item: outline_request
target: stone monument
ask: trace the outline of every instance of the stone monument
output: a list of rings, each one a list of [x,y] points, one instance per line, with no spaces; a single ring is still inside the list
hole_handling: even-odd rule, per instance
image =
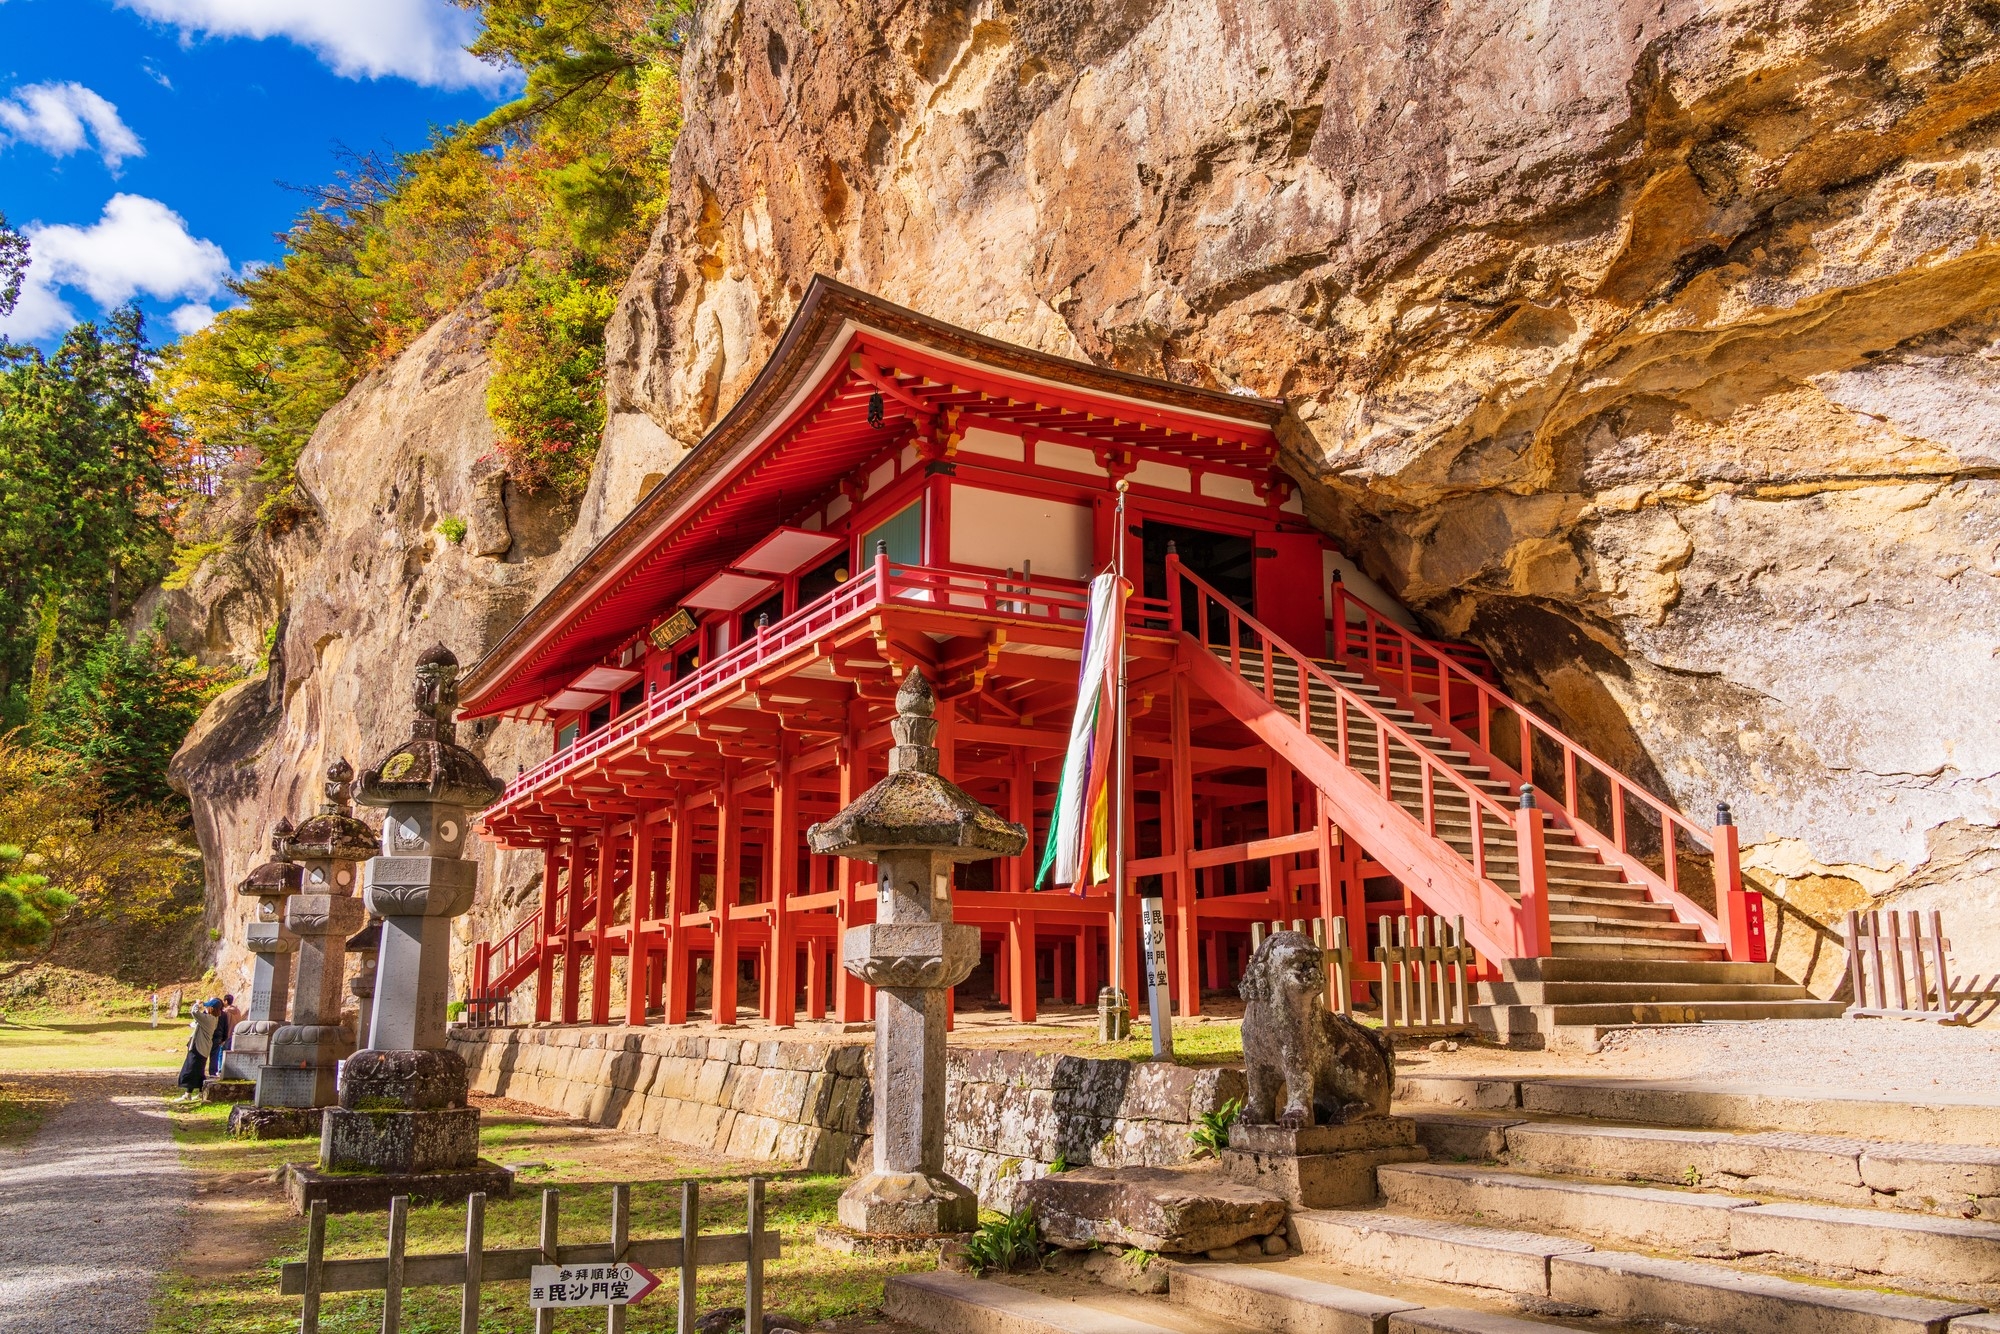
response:
[[[302,1212],[313,1199],[325,1199],[334,1212],[386,1208],[391,1197],[403,1194],[419,1201],[458,1202],[473,1190],[504,1197],[511,1191],[511,1172],[478,1157],[479,1113],[467,1105],[467,1067],[446,1043],[450,920],[470,910],[478,866],[464,856],[469,820],[503,790],[477,757],[456,743],[457,659],[440,645],[425,653],[416,666],[416,716],[409,738],[361,778],[360,801],[386,809],[378,854],[365,864],[362,877],[367,909],[382,919],[368,1042],[344,1065],[339,1106],[325,1110],[318,1166],[293,1165],[288,1175],[290,1198]]]
[[[365,927],[345,942],[346,952],[357,960],[357,971],[349,983],[349,992],[355,998],[357,1006],[356,1032],[364,1043],[370,1031],[381,931],[381,919],[370,913]]]
[[[847,930],[841,949],[845,969],[877,988],[873,1080],[873,1170],[848,1189],[837,1203],[840,1223],[860,1233],[910,1236],[968,1231],[977,1225],[977,1195],[944,1173],[946,989],[965,979],[979,958],[979,930],[953,922],[951,884],[953,864],[1019,854],[1026,847],[1027,831],[1003,819],[939,774],[934,692],[920,671],[911,670],[897,695],[887,776],[844,810],[807,833],[812,853],[874,862],[879,883],[875,923]]]
[[[355,1037],[340,1023],[345,995],[345,940],[362,925],[365,910],[356,895],[356,868],[374,849],[375,835],[352,811],[352,767],[342,758],[329,766],[320,812],[302,823],[290,838],[289,855],[299,866],[301,889],[286,905],[286,927],[300,942],[291,1022],[273,1033],[268,1056],[258,1078],[257,1105],[268,1108],[319,1109],[337,1101],[337,1067],[354,1051]],[[302,1133],[318,1128],[318,1116],[308,1118]]]
[[[1387,1114],[1394,1080],[1394,1052],[1384,1034],[1325,1008],[1326,976],[1322,949],[1303,932],[1279,931],[1268,937],[1252,956],[1239,989],[1246,1003],[1242,1029],[1249,1093],[1220,1161],[1231,1179],[1280,1194],[1292,1207],[1313,1209],[1371,1202],[1376,1196],[1375,1168],[1381,1164],[1424,1160],[1413,1120]]]
[[[219,1079],[206,1082],[205,1095],[211,1101],[242,1102],[254,1097],[256,1080],[266,1058],[272,1035],[288,1018],[292,955],[297,941],[284,928],[285,901],[300,891],[301,870],[287,852],[294,828],[282,817],[272,830],[273,859],[254,868],[237,887],[238,894],[256,899],[255,915],[245,928],[245,944],[254,957],[249,1003],[244,1017],[232,1034]]]

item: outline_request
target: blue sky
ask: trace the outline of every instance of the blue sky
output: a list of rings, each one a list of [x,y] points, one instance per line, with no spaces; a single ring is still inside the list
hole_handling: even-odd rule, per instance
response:
[[[136,295],[163,342],[229,302],[222,280],[278,253],[275,237],[307,201],[285,186],[324,183],[339,169],[338,150],[405,151],[423,146],[432,127],[478,117],[513,90],[510,76],[468,57],[462,46],[476,30],[472,16],[442,0],[0,0],[0,213],[30,235],[34,258],[23,299],[0,333],[48,345],[75,319],[89,319]]]

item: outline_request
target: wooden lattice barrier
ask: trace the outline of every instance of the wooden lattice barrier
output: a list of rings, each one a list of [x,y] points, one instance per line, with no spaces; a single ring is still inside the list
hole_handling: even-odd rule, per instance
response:
[[[1845,915],[1844,932],[1854,1003],[1847,1016],[1912,1018],[1950,1024],[1965,1022],[1965,1012],[1951,1007],[1947,955],[1951,943],[1943,936],[1939,911],[1925,913],[1873,910],[1865,912],[1850,911]]]
[[[1476,951],[1465,942],[1463,920],[1423,915],[1414,918],[1403,916],[1380,919],[1380,942],[1371,955],[1381,969],[1381,1016],[1385,1028],[1395,1032],[1460,1031],[1471,1026],[1469,972],[1476,964]]]
[[[583,1282],[606,1287],[595,1271],[622,1271],[635,1265],[661,1274],[678,1271],[677,1334],[694,1334],[697,1270],[703,1266],[745,1264],[745,1329],[762,1329],[764,1263],[781,1257],[781,1235],[764,1228],[764,1180],[750,1178],[746,1232],[727,1234],[701,1234],[699,1189],[695,1181],[682,1182],[680,1236],[633,1241],[630,1236],[630,1186],[613,1186],[610,1243],[559,1244],[559,1192],[543,1190],[539,1247],[484,1248],[485,1194],[467,1196],[465,1246],[460,1252],[406,1256],[408,1197],[394,1197],[389,1211],[386,1256],[366,1259],[329,1259],[325,1257],[326,1201],[314,1201],[309,1212],[307,1260],[282,1266],[280,1294],[303,1297],[300,1334],[318,1334],[322,1296],[332,1292],[383,1291],[382,1334],[398,1334],[402,1328],[402,1296],[406,1289],[427,1286],[461,1287],[460,1334],[478,1334],[481,1290],[486,1283],[530,1281],[538,1265],[591,1273]],[[614,1302],[606,1307],[607,1334],[624,1334],[627,1306]],[[535,1334],[553,1334],[556,1307],[538,1304],[535,1314]]]
[[[1282,920],[1269,923],[1255,922],[1251,923],[1251,945],[1253,951],[1263,943],[1269,933],[1287,930],[1310,934],[1321,948],[1327,979],[1327,1002],[1330,1012],[1352,1014],[1351,996],[1354,979],[1354,955],[1345,918],[1337,917],[1329,920],[1324,918],[1295,919],[1288,923]]]

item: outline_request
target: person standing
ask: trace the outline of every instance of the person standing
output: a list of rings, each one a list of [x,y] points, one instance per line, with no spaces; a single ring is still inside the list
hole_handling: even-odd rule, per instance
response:
[[[217,1020],[216,1026],[212,1035],[207,1074],[211,1079],[219,1076],[224,1055],[230,1046],[238,1013],[235,1009],[233,995],[226,995],[214,1003]]]
[[[200,1096],[220,1015],[220,1001],[211,1000],[197,1005],[192,1012],[188,1048],[178,1080],[184,1100],[196,1098]]]

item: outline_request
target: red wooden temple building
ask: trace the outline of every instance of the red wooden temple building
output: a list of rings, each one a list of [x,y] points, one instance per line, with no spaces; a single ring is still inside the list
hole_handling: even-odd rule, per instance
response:
[[[1710,962],[1762,958],[1759,920],[1737,877],[1733,828],[1694,824],[1503,695],[1478,651],[1437,642],[1305,520],[1297,486],[1279,466],[1279,403],[1110,371],[973,335],[824,279],[815,281],[762,374],[705,439],[472,670],[463,715],[531,719],[548,727],[553,754],[515,779],[482,820],[488,838],[544,855],[540,906],[503,939],[476,947],[477,995],[502,997],[533,977],[536,1020],[610,1022],[867,1017],[866,988],[837,967],[839,932],[873,915],[871,868],[808,856],[802,834],[880,778],[897,681],[919,666],[937,688],[945,773],[1032,834],[1022,857],[960,868],[954,915],[981,928],[992,967],[968,980],[1028,1020],[1042,999],[1093,1001],[1110,959],[1111,887],[1037,890],[1034,881],[1075,699],[1086,584],[1123,543],[1129,573],[1130,757],[1123,809],[1132,853],[1127,892],[1164,895],[1176,1011],[1198,1013],[1204,988],[1234,987],[1255,921],[1345,917],[1357,942],[1383,913],[1459,916],[1489,978],[1508,960],[1546,956]],[[1123,529],[1114,520],[1117,482],[1129,485]]]

